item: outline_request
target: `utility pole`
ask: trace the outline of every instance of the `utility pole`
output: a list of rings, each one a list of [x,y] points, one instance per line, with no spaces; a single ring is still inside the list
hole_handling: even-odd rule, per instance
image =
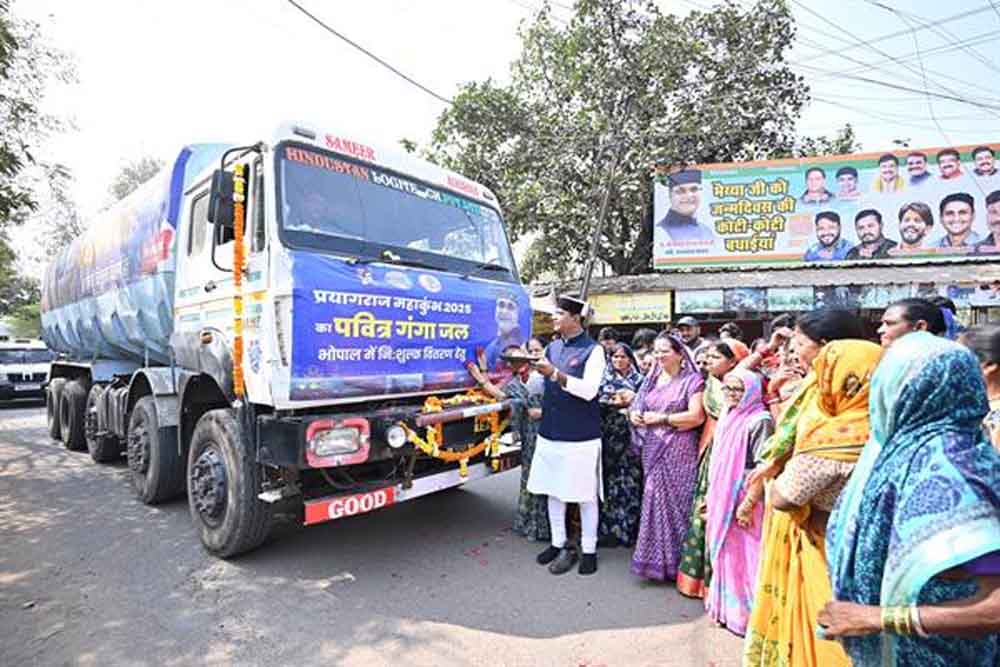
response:
[[[610,169],[598,217],[594,228],[589,255],[582,281],[580,293],[580,299],[585,301],[588,297],[593,269],[597,258],[597,252],[605,220],[616,173],[624,151],[625,143],[621,136],[628,119],[632,105],[632,101],[630,97],[626,102],[621,122],[611,145],[615,147],[615,153]]]

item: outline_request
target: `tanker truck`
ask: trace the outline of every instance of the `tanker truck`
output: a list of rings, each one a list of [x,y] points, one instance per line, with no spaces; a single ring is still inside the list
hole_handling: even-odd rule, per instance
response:
[[[42,287],[43,340],[56,353],[46,394],[48,433],[70,450],[86,451],[99,464],[126,458],[131,487],[141,502],[152,505],[186,494],[193,522],[205,550],[224,559],[262,545],[279,514],[308,525],[372,511],[517,467],[521,451],[504,436],[515,405],[480,392],[467,371],[469,362],[497,370],[503,351],[530,335],[531,304],[519,278],[496,198],[486,187],[405,152],[313,126],[285,123],[267,140],[245,145],[197,144],[181,148],[161,173],[101,215],[48,265]]]

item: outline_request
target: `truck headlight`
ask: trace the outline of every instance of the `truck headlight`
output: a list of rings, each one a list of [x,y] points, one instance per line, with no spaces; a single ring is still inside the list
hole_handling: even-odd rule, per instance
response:
[[[385,433],[385,439],[391,448],[396,449],[403,447],[407,441],[407,435],[403,427],[397,424],[389,427]]]
[[[327,457],[356,452],[360,448],[361,440],[359,430],[352,428],[332,428],[315,432],[309,439],[309,449],[318,457]]]
[[[305,451],[307,464],[312,467],[329,467],[351,465],[364,462],[367,458],[370,445],[370,426],[367,420],[361,417],[349,417],[342,419],[317,419],[308,424],[305,434]]]

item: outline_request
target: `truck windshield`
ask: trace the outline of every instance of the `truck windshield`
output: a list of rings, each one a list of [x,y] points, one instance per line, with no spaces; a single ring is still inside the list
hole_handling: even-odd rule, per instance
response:
[[[293,144],[282,144],[278,150],[280,216],[283,236],[289,245],[341,252],[368,259],[384,258],[387,249],[401,262],[511,282],[517,281],[514,262],[501,218],[494,209],[463,196],[337,154]]]
[[[52,361],[53,355],[48,349],[12,349],[0,350],[0,364],[22,364],[45,363]]]

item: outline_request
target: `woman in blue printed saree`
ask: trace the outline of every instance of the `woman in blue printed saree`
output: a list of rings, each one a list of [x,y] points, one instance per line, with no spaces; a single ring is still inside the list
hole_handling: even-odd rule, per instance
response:
[[[632,447],[627,409],[644,381],[629,345],[617,342],[611,349],[610,359],[599,392],[602,420],[602,468],[604,496],[600,509],[598,529],[598,544],[603,547],[632,546],[638,534],[643,488],[641,461],[638,453]]]
[[[871,436],[831,518],[827,534],[827,551],[835,600],[819,613],[817,633],[826,637],[841,637],[855,667],[894,665],[911,667],[992,666],[998,664],[997,635],[1000,630],[1000,507],[1000,458],[985,438],[980,423],[987,410],[986,394],[976,358],[959,344],[919,331],[899,339],[885,354],[873,378],[870,398]]]

